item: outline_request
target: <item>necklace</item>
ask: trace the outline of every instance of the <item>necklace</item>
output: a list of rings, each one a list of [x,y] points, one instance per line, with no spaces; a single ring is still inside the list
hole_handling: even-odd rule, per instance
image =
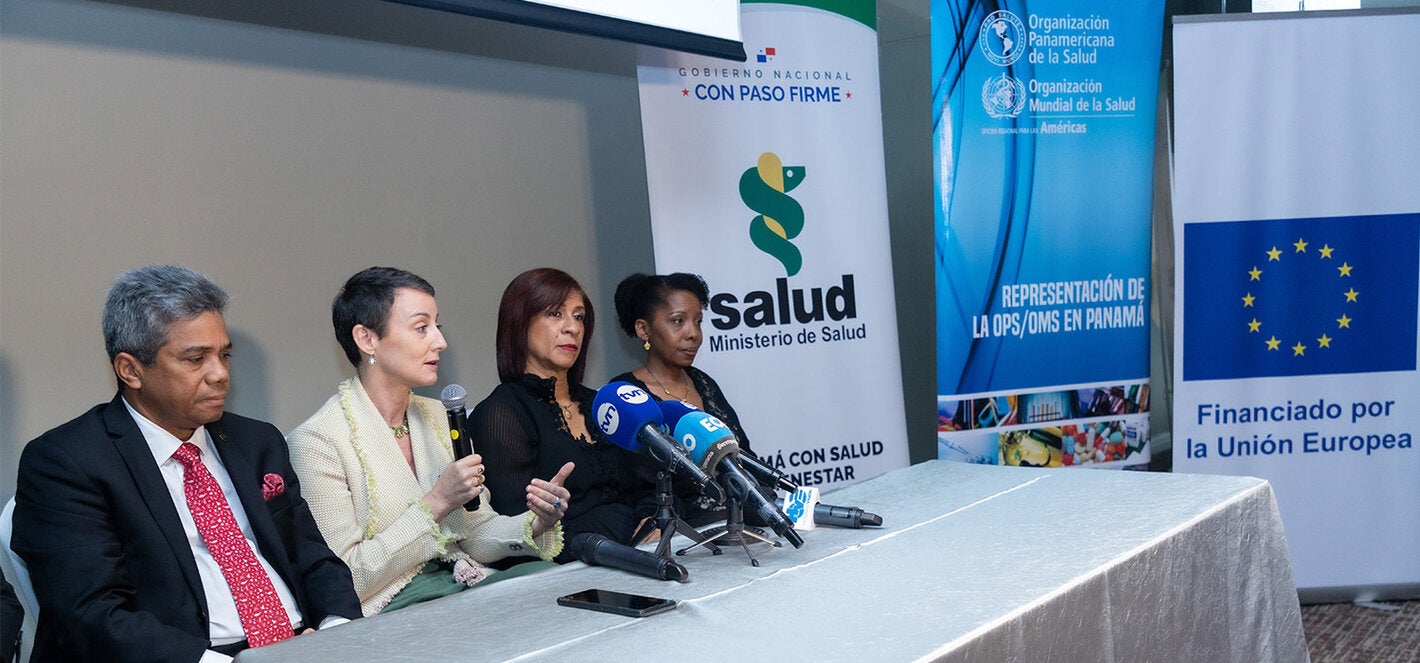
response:
[[[575,404],[572,403],[564,404],[559,401],[558,404],[562,412],[565,421],[571,421],[573,417],[572,411]]]
[[[409,424],[407,411],[401,424],[396,426],[388,426],[396,439],[406,436],[409,432]]]
[[[679,401],[686,401],[689,391],[688,387],[681,395],[677,395],[665,386],[661,381],[658,376],[648,368],[646,372],[648,373],[660,388],[663,393]],[[684,374],[682,373],[681,383],[684,381]]]

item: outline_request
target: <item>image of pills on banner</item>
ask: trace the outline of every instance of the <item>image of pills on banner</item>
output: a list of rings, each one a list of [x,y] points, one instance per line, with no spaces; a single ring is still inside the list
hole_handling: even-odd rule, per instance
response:
[[[1139,441],[1139,430],[1135,424],[1121,420],[1114,420],[1066,425],[1061,427],[1063,455],[1063,465],[1072,466],[1111,463],[1125,460],[1142,451],[1142,445]]]

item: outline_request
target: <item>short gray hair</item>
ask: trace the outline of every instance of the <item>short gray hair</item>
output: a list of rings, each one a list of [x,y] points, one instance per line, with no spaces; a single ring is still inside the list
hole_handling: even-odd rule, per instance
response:
[[[208,278],[185,267],[166,265],[149,265],[127,271],[119,276],[109,291],[103,314],[102,325],[106,349],[111,362],[120,353],[129,353],[144,365],[152,365],[159,350],[170,339],[169,325],[176,321],[194,318],[205,312],[222,313],[228,301],[228,295]]]

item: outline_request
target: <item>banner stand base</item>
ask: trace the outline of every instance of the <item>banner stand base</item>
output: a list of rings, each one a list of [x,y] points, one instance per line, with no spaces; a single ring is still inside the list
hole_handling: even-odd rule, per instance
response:
[[[1299,602],[1304,605],[1330,603],[1420,599],[1420,582],[1371,585],[1362,585],[1298,588]]]

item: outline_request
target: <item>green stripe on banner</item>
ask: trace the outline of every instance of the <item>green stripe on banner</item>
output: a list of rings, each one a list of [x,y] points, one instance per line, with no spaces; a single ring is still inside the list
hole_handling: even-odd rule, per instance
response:
[[[777,4],[801,6],[815,8],[841,15],[864,24],[871,29],[876,30],[876,0],[741,0],[741,5],[752,4]]]

